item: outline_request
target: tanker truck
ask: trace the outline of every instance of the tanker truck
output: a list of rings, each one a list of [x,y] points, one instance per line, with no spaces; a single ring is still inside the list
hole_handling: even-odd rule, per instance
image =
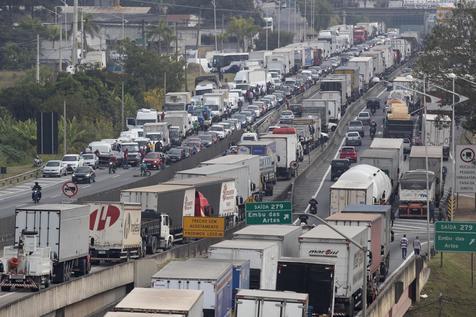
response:
[[[392,201],[392,186],[391,181],[385,172],[378,168],[367,164],[360,164],[351,168],[341,175],[337,181],[330,187],[330,213],[331,215],[337,212],[341,212],[346,206],[353,203],[370,205],[379,204],[386,204]]]

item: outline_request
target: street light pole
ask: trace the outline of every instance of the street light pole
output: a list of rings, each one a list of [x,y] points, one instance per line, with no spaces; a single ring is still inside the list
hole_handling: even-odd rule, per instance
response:
[[[319,221],[331,229],[351,243],[355,245],[358,249],[362,250],[364,254],[363,266],[363,270],[362,303],[362,316],[365,317],[367,316],[367,284],[368,274],[367,270],[368,260],[367,258],[368,254],[368,245],[361,245],[352,239],[330,224],[322,218],[314,214],[308,213],[293,213],[294,216],[302,216],[311,217]]]
[[[455,200],[456,182],[456,155],[455,134],[455,84],[456,76],[452,76],[452,92],[453,90],[452,99],[452,154],[453,158],[452,165],[452,170],[453,174],[452,181],[452,187],[451,194],[453,201]],[[453,221],[454,213],[453,211],[450,215],[451,221]]]
[[[214,31],[215,47],[215,51],[218,51],[218,47],[217,34],[216,17],[216,0],[212,0],[212,4],[214,9]]]
[[[426,172],[425,170],[426,180],[426,197],[427,219],[427,226],[428,252],[428,256],[429,260],[431,257],[430,248],[431,250],[430,243],[430,213],[429,190],[429,177],[428,173],[429,171],[428,152],[427,145],[426,124],[427,113],[426,98],[426,75],[423,80],[423,98],[424,102],[423,103],[425,122],[423,123],[424,131],[424,135],[425,157],[425,166]]]
[[[278,3],[278,30],[277,41],[277,45],[278,49],[280,47],[280,43],[281,27],[281,0],[279,0]]]

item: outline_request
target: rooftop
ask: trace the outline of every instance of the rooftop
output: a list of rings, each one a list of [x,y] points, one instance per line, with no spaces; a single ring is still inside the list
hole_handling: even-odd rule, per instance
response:
[[[324,239],[343,240],[347,240],[343,236],[339,234],[327,226],[322,224],[317,226],[300,236],[299,239]],[[337,226],[332,226],[350,238],[352,238],[356,236],[367,229],[366,227],[335,225]]]
[[[246,235],[269,236],[278,236],[283,237],[288,234],[297,231],[301,231],[302,233],[302,229],[300,226],[288,225],[248,225],[248,226],[238,231],[233,234],[234,237],[242,235]]]
[[[206,280],[216,280],[231,270],[233,264],[224,262],[206,261],[201,260],[195,261],[193,259],[186,261],[171,261],[159,271],[153,275],[152,279],[183,279]]]

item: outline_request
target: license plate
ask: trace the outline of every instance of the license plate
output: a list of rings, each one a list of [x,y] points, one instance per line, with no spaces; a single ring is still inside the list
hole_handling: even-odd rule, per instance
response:
[[[106,254],[106,251],[98,251],[98,254]]]

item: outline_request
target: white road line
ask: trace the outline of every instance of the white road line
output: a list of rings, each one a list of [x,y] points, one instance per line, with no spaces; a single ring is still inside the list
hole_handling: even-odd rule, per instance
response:
[[[120,177],[122,175],[115,175],[113,176],[111,177],[113,178]]]
[[[386,90],[387,89],[385,89],[381,91],[377,96],[378,99]]]
[[[15,294],[15,292],[10,292],[8,293],[0,294],[0,297],[5,297],[10,296]]]

